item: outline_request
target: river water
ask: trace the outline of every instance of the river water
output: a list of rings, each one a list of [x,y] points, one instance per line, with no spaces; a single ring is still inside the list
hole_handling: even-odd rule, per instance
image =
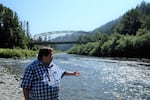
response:
[[[114,60],[107,58],[103,58],[91,57],[75,55],[63,54],[55,54],[54,57],[54,62],[60,67],[69,71],[78,71],[82,74],[78,77],[70,76],[65,76],[61,81],[61,90],[60,94],[61,100],[150,100],[150,67],[148,63],[137,61],[118,60]],[[6,67],[10,70],[10,72],[19,76],[22,76],[23,71],[25,67],[26,66],[34,60],[37,58],[29,58],[27,59],[14,60],[10,59],[0,59],[0,64]]]

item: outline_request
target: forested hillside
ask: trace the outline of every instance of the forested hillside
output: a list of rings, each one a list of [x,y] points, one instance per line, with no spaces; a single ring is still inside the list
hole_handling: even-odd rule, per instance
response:
[[[110,34],[112,34],[114,31],[114,29],[119,22],[120,22],[121,18],[120,16],[119,18],[118,18],[107,23],[97,28],[92,31],[93,34],[97,32],[105,33]]]
[[[95,36],[90,36],[89,38],[96,40],[98,42],[79,45],[74,46],[73,48],[69,50],[69,53],[73,53],[86,55],[101,56],[121,57],[135,57],[146,58],[150,58],[150,53],[149,55],[150,47],[150,3],[143,2],[135,8],[130,10],[123,15],[118,23],[119,24],[114,25],[113,27],[112,33],[111,35],[103,34],[100,32],[98,30]]]
[[[31,38],[30,39],[29,28],[29,23],[27,22],[24,23],[20,21],[18,16],[16,12],[12,11],[11,9],[6,7],[1,4],[0,5],[0,48],[17,48],[15,47],[20,48],[28,48],[28,45]],[[25,27],[26,25],[26,29]]]

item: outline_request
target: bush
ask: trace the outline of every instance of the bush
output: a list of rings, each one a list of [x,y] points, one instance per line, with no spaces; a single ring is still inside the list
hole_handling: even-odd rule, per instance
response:
[[[0,57],[3,58],[17,58],[28,57],[35,56],[37,52],[35,51],[33,51],[25,49],[0,49]]]

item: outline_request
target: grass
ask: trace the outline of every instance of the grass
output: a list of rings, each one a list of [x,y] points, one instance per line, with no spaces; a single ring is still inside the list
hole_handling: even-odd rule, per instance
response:
[[[6,49],[0,48],[0,58],[20,58],[27,57],[31,57],[36,55],[37,51],[30,50],[26,49]]]

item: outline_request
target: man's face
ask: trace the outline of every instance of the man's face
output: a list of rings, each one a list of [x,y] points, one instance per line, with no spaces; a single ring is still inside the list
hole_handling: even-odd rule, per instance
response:
[[[53,52],[50,52],[48,56],[43,56],[43,60],[46,64],[50,64],[53,59]]]

